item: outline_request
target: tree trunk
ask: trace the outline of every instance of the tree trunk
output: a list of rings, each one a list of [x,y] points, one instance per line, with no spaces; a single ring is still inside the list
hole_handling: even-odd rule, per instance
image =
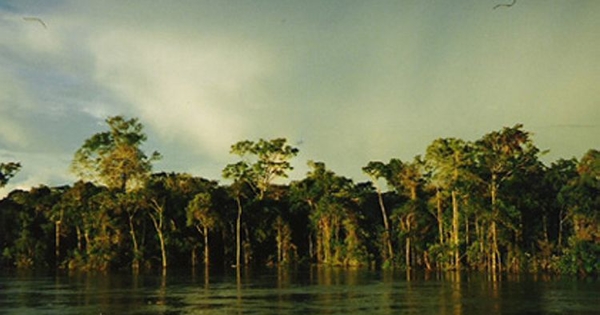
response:
[[[89,228],[86,228],[84,231],[85,246],[85,250],[87,258],[89,259],[91,255],[91,244],[92,244],[89,233]]]
[[[283,238],[281,217],[277,217],[275,224],[276,226],[276,237],[277,257],[277,261],[278,265],[282,263],[283,257],[282,253],[283,249]]]
[[[407,270],[411,268],[411,240],[409,236],[407,236],[405,242],[405,254],[406,266]]]
[[[467,248],[470,246],[470,238],[469,233],[470,235],[469,223],[469,219],[468,215],[466,215],[464,220],[463,220],[465,224],[465,234],[464,232],[465,240],[465,244]]]
[[[492,216],[491,229],[492,242],[491,255],[491,268],[494,273],[496,270],[500,271],[500,258],[498,246],[496,218],[498,214],[497,205],[497,193],[496,174],[492,174],[491,191]]]
[[[438,229],[440,244],[443,245],[444,243],[443,219],[442,198],[440,189],[437,189],[436,194],[436,201],[437,213]]]
[[[387,257],[389,260],[393,260],[394,256],[392,243],[391,240],[391,234],[389,225],[388,218],[380,188],[376,183],[375,185],[376,189],[381,212],[382,214],[383,222],[385,231],[383,237],[384,247],[387,247]]]
[[[308,245],[309,257],[312,261],[312,259],[315,255],[314,254],[314,248],[312,236],[310,233],[308,236]]]
[[[240,266],[241,252],[241,228],[242,212],[242,208],[241,201],[239,196],[237,196],[236,199],[237,204],[238,208],[238,211],[236,223],[236,266],[238,269],[241,265]]]
[[[198,246],[194,245],[191,250],[191,254],[190,261],[193,269],[194,268],[195,268],[197,263],[196,252],[197,247]]]
[[[133,216],[131,213],[130,215],[128,215],[130,232],[133,248],[133,256],[132,267],[135,271],[139,269],[139,265],[140,253],[134,226],[133,221]]]
[[[494,273],[496,270],[500,271],[499,258],[499,254],[497,242],[497,226],[495,221],[494,220],[491,224],[492,243],[491,254],[491,268]]]
[[[246,265],[250,265],[251,260],[252,256],[251,240],[250,239],[251,235],[247,225],[243,224],[244,233],[245,239],[242,245],[243,249],[244,263]]]
[[[83,243],[82,238],[83,240],[83,235],[79,226],[80,225],[76,225],[76,230],[77,244],[77,248],[80,253],[82,252],[83,248]]]
[[[154,199],[153,201],[154,210],[157,212],[158,219],[155,215],[151,214],[150,213],[150,217],[156,230],[160,245],[161,253],[162,266],[163,270],[167,268],[167,260],[166,249],[163,231],[162,230],[164,218],[163,217],[164,209]]]
[[[417,191],[417,185],[412,185],[410,188],[410,198],[413,203],[414,209],[413,207],[408,215],[406,220],[407,232],[410,235],[413,219],[416,214]],[[407,268],[411,268],[412,264],[411,257],[411,240],[410,236],[407,236],[406,243],[406,258]]]
[[[477,263],[477,267],[480,271],[481,270],[485,267],[485,262],[481,259],[484,257],[485,251],[485,241],[486,239],[483,232],[484,228],[481,225],[483,224],[480,220],[478,215],[476,213],[474,220],[476,241],[478,242],[479,252],[478,258],[476,262]]]
[[[410,198],[412,201],[416,201],[417,199],[417,187],[416,185],[412,185],[410,188]]]
[[[157,219],[153,216],[151,216],[154,225],[157,232],[157,235],[159,239],[159,241],[161,252],[162,267],[164,270],[167,266],[167,262],[166,249],[165,245],[164,236],[162,232],[162,215],[161,218],[160,216],[158,222]]]
[[[411,239],[410,235],[411,229],[411,223],[413,214],[409,213],[408,215],[400,220],[401,222],[401,230],[406,232],[405,245],[405,257],[406,269],[411,268],[412,263],[411,246]]]
[[[460,269],[460,260],[459,237],[459,210],[458,205],[457,194],[456,190],[452,190],[452,200],[453,214],[452,221],[453,231],[452,236],[454,251],[455,268],[456,270]]]
[[[328,222],[329,220],[322,219],[322,224],[321,228],[322,238],[321,240],[323,244],[322,247],[323,251],[322,260],[323,263],[330,263],[331,257],[331,245],[332,233],[330,223]]]
[[[563,211],[562,206],[561,209],[559,211],[559,216],[558,235],[558,241],[557,239],[559,249],[562,249],[562,243],[563,225],[564,221],[563,216]]]
[[[548,246],[550,243],[549,239],[548,222],[547,215],[544,213],[542,218],[543,224],[543,229],[544,241]]]
[[[209,259],[210,255],[209,250],[209,241],[208,230],[207,226],[203,226],[204,236],[204,262],[205,266],[208,266],[209,264]]]
[[[59,264],[60,254],[60,244],[61,224],[61,220],[57,220],[56,222],[55,220],[55,265],[57,265]]]
[[[167,260],[165,243],[164,236],[162,232],[162,228],[158,231],[158,235],[160,243],[161,252],[162,264],[162,268],[165,269],[166,269],[167,265]]]

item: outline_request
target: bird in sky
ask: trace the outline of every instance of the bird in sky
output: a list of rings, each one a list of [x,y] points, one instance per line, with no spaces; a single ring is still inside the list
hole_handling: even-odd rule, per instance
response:
[[[41,24],[46,30],[47,28],[47,26],[45,22],[40,18],[36,17],[31,17],[32,16],[28,17],[23,17],[23,21],[24,20],[28,22],[37,22]]]
[[[497,5],[492,8],[495,9],[496,9],[500,7],[511,7],[516,4],[516,0],[513,0],[512,3],[506,4],[497,4]]]

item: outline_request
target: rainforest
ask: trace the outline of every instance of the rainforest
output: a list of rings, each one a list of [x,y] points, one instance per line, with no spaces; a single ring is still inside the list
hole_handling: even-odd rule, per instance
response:
[[[600,151],[592,148],[580,158],[560,159],[547,165],[539,159],[544,153],[533,143],[532,134],[519,124],[485,134],[475,141],[452,138],[435,139],[419,157],[405,161],[392,157],[387,161],[369,161],[362,169],[371,181],[357,182],[328,168],[324,161],[307,161],[310,170],[303,179],[286,181],[299,150],[284,138],[245,140],[232,144],[231,153],[239,162],[223,165],[223,182],[183,173],[153,172],[153,163],[162,157],[159,152],[145,153],[141,147],[148,139],[138,118],[114,116],[106,119],[106,131],[91,135],[73,155],[71,170],[78,180],[70,185],[55,187],[40,185],[28,190],[13,190],[0,201],[0,264],[5,268],[29,269],[52,268],[75,270],[137,270],[202,266],[220,268],[247,266],[318,265],[365,268],[437,270],[477,270],[493,272],[542,272],[562,274],[592,275],[600,273]],[[4,186],[24,166],[17,162],[2,162],[0,166],[0,187]]]

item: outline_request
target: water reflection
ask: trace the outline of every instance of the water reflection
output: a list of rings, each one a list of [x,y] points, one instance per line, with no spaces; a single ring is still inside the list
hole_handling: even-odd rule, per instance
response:
[[[456,315],[485,313],[489,315],[510,313],[549,314],[554,313],[589,314],[594,312],[600,285],[598,281],[518,275],[490,275],[453,272],[439,273],[422,273],[387,270],[377,271],[314,267],[306,269],[277,268],[259,271],[241,268],[217,272],[201,269],[198,273],[176,272],[148,274],[103,274],[83,273],[51,275],[42,275],[30,273],[0,273],[0,312],[11,314],[272,314],[452,314]]]

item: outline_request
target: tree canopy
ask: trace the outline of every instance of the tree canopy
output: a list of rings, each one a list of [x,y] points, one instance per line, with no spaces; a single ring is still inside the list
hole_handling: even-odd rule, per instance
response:
[[[7,163],[0,163],[0,188],[4,187],[13,176],[19,171],[21,167],[20,163],[16,162],[9,162]]]
[[[100,132],[85,140],[81,148],[77,150],[72,162],[72,171],[82,179],[91,181],[124,191],[130,188],[141,187],[152,170],[152,162],[160,158],[160,154],[155,151],[148,157],[141,149],[141,145],[148,139],[143,132],[143,126],[136,118],[128,119],[121,116],[116,116],[105,119],[110,131]]]
[[[519,124],[485,134],[475,141],[452,138],[434,139],[422,155],[405,161],[393,156],[387,162],[369,161],[362,169],[370,181],[357,182],[330,169],[322,161],[309,161],[306,177],[284,182],[299,151],[282,138],[238,141],[230,149],[241,160],[224,166],[222,176],[230,181],[225,184],[184,173],[152,173],[152,164],[159,156],[157,152],[147,156],[141,148],[146,138],[140,121],[117,116],[107,118],[108,130],[89,137],[74,155],[72,169],[81,179],[71,185],[56,187],[39,186],[27,191],[16,189],[0,201],[0,263],[4,266],[31,268],[39,266],[84,270],[159,268],[202,265],[219,266],[308,264],[437,270],[466,269],[499,272],[541,271],[572,274],[600,274],[600,230],[599,226],[600,192],[600,152],[593,148],[580,158],[561,159],[546,166],[540,159],[542,152],[535,145],[531,133]],[[21,168],[19,163],[1,163],[0,184],[4,185]]]

